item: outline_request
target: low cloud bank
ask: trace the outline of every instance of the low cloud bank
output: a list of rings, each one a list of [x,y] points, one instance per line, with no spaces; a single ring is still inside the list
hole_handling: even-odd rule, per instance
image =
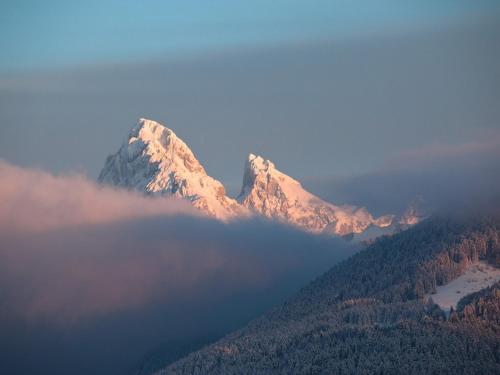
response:
[[[306,185],[323,197],[333,202],[362,204],[377,214],[402,212],[416,196],[422,196],[424,206],[431,211],[462,211],[498,209],[500,200],[500,131],[492,131],[475,140],[456,144],[431,144],[425,147],[396,154],[385,162],[377,172],[360,176],[343,179],[334,178],[307,182]]]
[[[342,240],[313,236],[284,226],[258,219],[222,223],[202,216],[185,202],[171,199],[143,197],[133,193],[98,186],[82,176],[53,176],[42,171],[19,168],[2,162],[0,170],[0,326],[4,333],[0,346],[9,360],[0,365],[0,370],[15,374],[29,371],[31,366],[41,373],[86,373],[118,373],[130,367],[147,351],[165,340],[198,339],[207,335],[217,337],[283,300],[304,284],[356,250]],[[29,360],[15,361],[23,356]]]
[[[27,232],[53,230],[84,225],[94,225],[161,215],[173,215],[177,214],[200,215],[186,202],[167,198],[157,199],[149,199],[138,194],[97,185],[78,174],[55,176],[40,170],[20,168],[0,160],[0,198],[2,202],[0,209],[0,230],[5,231]]]

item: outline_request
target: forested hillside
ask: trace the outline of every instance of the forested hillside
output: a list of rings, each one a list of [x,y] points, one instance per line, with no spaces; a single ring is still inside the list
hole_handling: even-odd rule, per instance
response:
[[[500,267],[500,219],[496,216],[453,219],[449,217],[433,217],[408,230],[389,237],[381,238],[361,252],[341,263],[303,289],[291,300],[222,340],[175,363],[160,373],[169,374],[243,373],[248,374],[290,373],[301,374],[417,374],[428,373],[451,374],[500,374],[500,284],[496,285],[462,299],[449,317],[425,295],[433,292],[437,286],[445,284],[464,273],[469,265],[481,259]]]

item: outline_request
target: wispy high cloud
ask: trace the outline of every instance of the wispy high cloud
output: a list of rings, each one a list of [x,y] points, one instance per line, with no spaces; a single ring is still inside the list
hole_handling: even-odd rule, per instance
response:
[[[386,161],[383,168],[386,170],[403,169],[423,167],[438,163],[463,162],[473,162],[480,163],[485,160],[490,160],[494,158],[500,158],[500,131],[492,129],[484,132],[478,138],[467,141],[455,143],[432,142],[421,147],[404,150],[397,153],[389,157]]]

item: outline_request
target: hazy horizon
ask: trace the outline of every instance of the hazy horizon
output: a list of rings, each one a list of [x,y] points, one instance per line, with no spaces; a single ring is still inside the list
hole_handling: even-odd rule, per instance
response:
[[[354,299],[344,301],[327,276],[299,305],[305,316],[290,318],[307,330],[309,316],[318,325],[304,336],[323,339],[324,325],[343,321],[361,332],[363,322],[388,316],[417,318],[416,325],[435,317],[436,326],[450,326],[443,316],[414,298],[425,289],[452,278],[469,263],[466,256],[499,258],[492,249],[499,236],[497,222],[461,225],[427,218],[430,213],[487,213],[500,210],[500,3],[492,0],[382,0],[374,2],[340,0],[170,1],[153,0],[25,1],[0,1],[0,294],[0,372],[12,374],[119,374],[158,369],[244,326],[267,311],[282,312],[281,305],[334,266],[349,258],[361,261],[345,269],[345,286],[355,281]],[[245,162],[250,152],[272,161],[283,176],[259,158],[254,162],[241,199],[233,200],[242,187]],[[346,315],[308,316],[307,309],[319,300]],[[139,118],[152,119],[170,128],[190,147],[203,169],[179,140],[154,122],[141,122],[130,140],[128,134]],[[278,363],[295,344],[304,353],[300,334],[278,350]],[[359,253],[383,234],[388,248],[380,245],[365,257]],[[422,206],[401,215],[415,197],[422,197]],[[397,291],[388,275],[399,274]],[[229,347],[222,348],[222,355],[236,353]],[[462,238],[473,240],[455,250]],[[374,295],[369,293],[374,286],[385,286]],[[366,310],[374,297],[382,299]],[[428,331],[423,339],[437,339]],[[96,182],[102,168],[106,177]]]
[[[499,51],[497,47],[500,42],[499,9],[492,2],[479,2],[475,7],[462,1],[453,6],[451,2],[394,7],[383,19],[366,9],[367,19],[373,20],[373,27],[359,28],[364,13],[352,13],[356,6],[340,7],[340,14],[349,14],[342,25],[331,25],[325,20],[318,23],[317,32],[312,23],[303,31],[308,38],[297,38],[289,25],[276,24],[283,38],[268,46],[266,43],[228,44],[228,48],[204,50],[202,37],[196,45],[196,53],[175,54],[176,58],[151,56],[149,61],[133,61],[135,45],[148,38],[158,39],[160,34],[153,36],[139,33],[133,44],[121,52],[127,57],[113,62],[97,51],[93,60],[62,64],[32,61],[32,66],[17,70],[8,64],[0,68],[0,157],[16,165],[41,167],[52,172],[84,172],[94,179],[104,164],[106,156],[116,151],[138,117],[148,117],[171,127],[191,148],[210,174],[224,183],[229,193],[234,196],[239,192],[246,156],[251,152],[272,160],[280,170],[302,181],[349,178],[380,172],[399,155],[429,147],[459,148],[471,142],[482,143],[492,135],[497,137],[500,126],[500,109],[495,103],[500,94]],[[79,35],[90,27],[92,21],[85,12],[76,27]],[[240,18],[244,12],[236,6],[227,8]],[[78,52],[78,42],[66,44],[68,51]],[[267,20],[278,19],[278,4]],[[156,46],[156,51],[171,51],[171,46]],[[63,21],[54,24],[55,30],[66,27]],[[315,9],[309,19],[322,19]],[[129,20],[126,16],[119,23],[127,27]],[[321,22],[327,22],[329,28],[320,28]],[[207,16],[209,28],[215,21]],[[6,52],[12,45],[4,40]]]

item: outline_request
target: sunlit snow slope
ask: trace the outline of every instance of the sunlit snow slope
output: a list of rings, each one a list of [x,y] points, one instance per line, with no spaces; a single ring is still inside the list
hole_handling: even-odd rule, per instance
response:
[[[299,182],[276,169],[273,163],[251,153],[246,160],[242,190],[237,200],[227,196],[222,183],[208,175],[189,147],[170,129],[155,121],[146,119],[140,119],[116,153],[109,156],[99,176],[99,182],[125,188],[137,190],[146,194],[161,195],[165,194],[186,199],[203,212],[218,219],[226,220],[256,214],[288,224],[313,233],[324,233],[344,236],[361,233],[368,229],[378,233],[375,229],[386,228],[382,233],[390,232],[401,223],[412,225],[420,220],[411,211],[403,221],[390,214],[375,219],[365,208],[347,205],[335,205],[324,201],[304,189]]]
[[[479,291],[492,285],[496,282],[500,280],[500,268],[495,267],[483,261],[480,261],[470,266],[464,274],[445,285],[436,287],[436,294],[427,295],[445,311],[449,312],[450,307],[457,308],[458,301],[465,296],[475,292]]]

